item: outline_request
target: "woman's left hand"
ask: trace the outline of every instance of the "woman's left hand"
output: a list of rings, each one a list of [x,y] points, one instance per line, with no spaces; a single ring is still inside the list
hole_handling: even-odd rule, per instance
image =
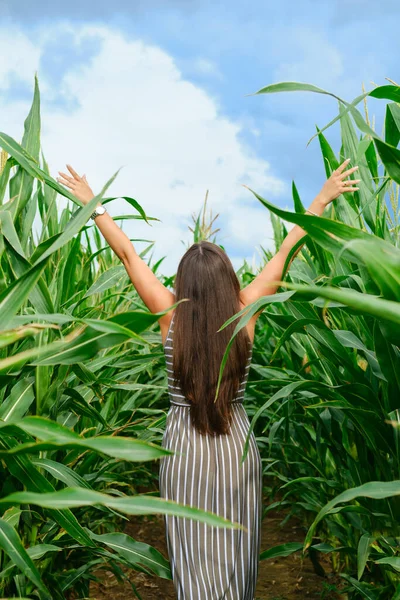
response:
[[[71,176],[59,171],[60,176],[55,179],[60,183],[71,189],[72,192],[78,200],[80,200],[83,204],[87,204],[95,195],[90,187],[85,174],[81,177],[77,174],[75,170],[70,166],[72,165],[67,164],[67,169],[71,172],[72,178]]]
[[[325,205],[328,204],[337,198],[342,194],[348,192],[358,191],[359,187],[353,185],[359,183],[361,179],[352,179],[349,177],[346,180],[346,176],[349,176],[355,172],[358,169],[358,165],[348,170],[344,170],[349,163],[349,159],[346,159],[337,169],[333,171],[331,175],[325,182],[319,195]]]

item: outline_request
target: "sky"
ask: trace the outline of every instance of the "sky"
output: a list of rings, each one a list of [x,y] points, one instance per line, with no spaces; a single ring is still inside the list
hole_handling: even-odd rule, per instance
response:
[[[292,210],[292,184],[294,180],[304,204],[309,206],[326,179],[317,138],[307,146],[309,139],[338,113],[338,104],[332,97],[304,92],[254,95],[263,86],[284,81],[308,82],[351,101],[365,90],[388,83],[386,77],[400,84],[399,0],[381,0],[379,7],[371,0],[283,0],[279,3],[266,0],[118,0],[71,0],[67,3],[50,1],[0,0],[0,130],[21,142],[24,122],[32,101],[35,71],[40,82],[42,124],[41,129],[42,149],[54,179],[69,164],[86,177],[96,194],[119,167],[123,167],[105,196],[130,195],[140,203],[148,215],[161,219],[151,226],[136,220],[124,221],[123,229],[133,240],[138,253],[155,240],[152,263],[164,257],[160,271],[167,276],[175,272],[180,258],[191,241],[192,214],[198,215],[208,189],[208,202],[219,229],[217,240],[223,245],[237,270],[245,258],[255,269],[261,264],[261,247],[273,249],[273,234],[268,212],[243,184],[279,206]],[[384,116],[384,102],[368,99],[369,117],[376,116],[376,130],[380,134]],[[340,129],[338,123],[324,132],[338,157],[340,145]],[[106,205],[113,216],[135,212],[126,202],[120,199]]]

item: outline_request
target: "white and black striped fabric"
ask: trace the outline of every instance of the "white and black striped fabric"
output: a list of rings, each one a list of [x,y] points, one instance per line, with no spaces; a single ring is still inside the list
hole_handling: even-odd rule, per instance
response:
[[[251,435],[248,454],[242,465],[241,458],[250,423],[243,404],[243,398],[252,356],[252,345],[250,344],[246,374],[236,397],[232,402],[232,422],[230,435],[215,436],[201,436],[190,423],[190,404],[181,393],[180,387],[174,387],[172,373],[172,348],[173,316],[164,347],[168,376],[170,403],[162,446],[182,454],[163,457],[160,462],[160,496],[180,503],[210,511],[243,525],[248,531],[214,527],[180,517],[165,515],[167,545],[177,600],[253,600],[257,582],[261,536],[262,492],[262,466],[260,454],[253,431]]]

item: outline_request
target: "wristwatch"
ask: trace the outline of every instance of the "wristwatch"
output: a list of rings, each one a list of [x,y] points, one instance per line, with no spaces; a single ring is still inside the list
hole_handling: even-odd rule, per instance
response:
[[[105,213],[106,212],[107,212],[106,208],[102,205],[101,205],[97,207],[96,208],[93,213],[92,213],[90,218],[94,221],[96,217]]]

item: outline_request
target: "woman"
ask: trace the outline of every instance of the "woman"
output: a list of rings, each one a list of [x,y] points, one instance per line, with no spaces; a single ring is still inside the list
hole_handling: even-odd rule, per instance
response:
[[[230,350],[218,393],[216,389],[221,360],[235,325],[234,321],[218,333],[223,323],[239,311],[263,296],[275,293],[289,252],[306,233],[297,225],[290,231],[279,250],[252,282],[241,290],[238,279],[229,258],[218,245],[204,241],[191,245],[179,263],[175,284],[175,295],[164,286],[145,262],[139,257],[129,239],[100,204],[92,217],[108,243],[123,263],[132,282],[146,306],[153,313],[164,311],[180,299],[189,298],[159,319],[167,366],[170,404],[162,445],[177,452],[160,460],[160,496],[213,512],[243,525],[245,529],[217,528],[179,517],[165,516],[167,542],[177,600],[253,600],[257,581],[261,533],[262,495],[262,464],[254,433],[250,436],[249,450],[243,464],[241,458],[249,426],[249,420],[243,405],[244,392],[251,360],[255,326],[260,310],[236,336]],[[334,171],[308,209],[309,213],[320,216],[327,205],[345,191],[359,190],[351,185],[361,180],[344,179],[359,167],[346,170],[348,159]],[[60,172],[59,182],[70,188],[73,194],[85,204],[94,197],[85,175],[80,177],[71,166],[67,165],[70,175]]]

